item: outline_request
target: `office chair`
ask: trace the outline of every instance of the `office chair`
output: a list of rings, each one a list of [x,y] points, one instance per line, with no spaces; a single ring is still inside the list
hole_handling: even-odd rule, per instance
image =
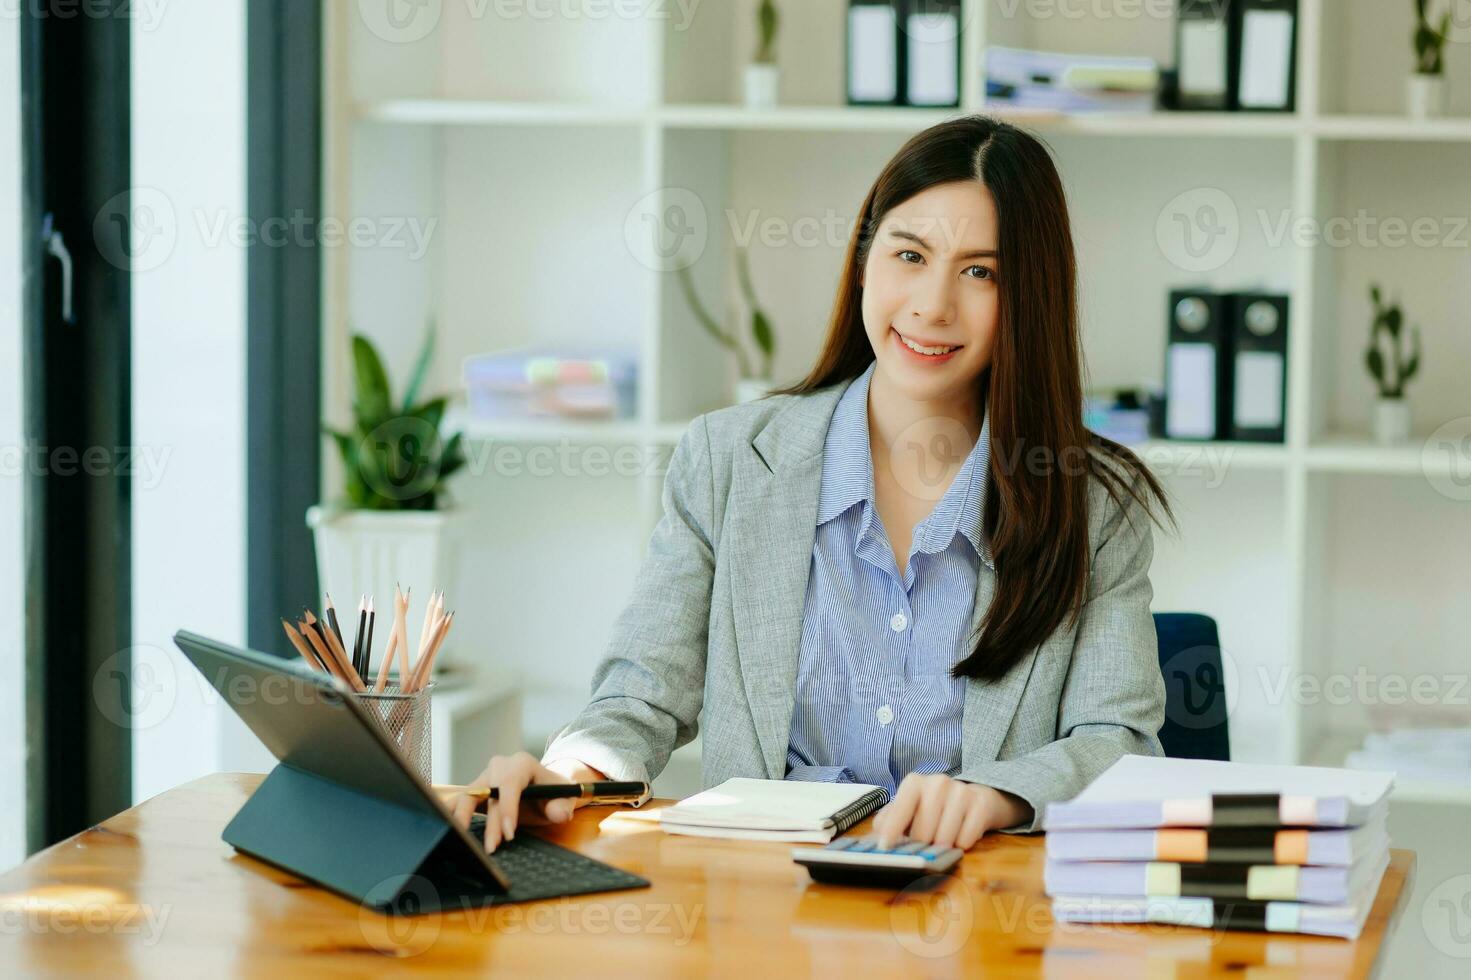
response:
[[[1222,659],[1216,623],[1209,616],[1193,613],[1156,613],[1154,617],[1158,640],[1158,657],[1166,689],[1166,719],[1158,734],[1167,757],[1230,761],[1227,707]]]

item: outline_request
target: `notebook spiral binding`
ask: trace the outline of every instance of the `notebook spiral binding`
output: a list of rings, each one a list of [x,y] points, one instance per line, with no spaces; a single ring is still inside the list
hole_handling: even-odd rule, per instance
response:
[[[867,794],[838,811],[832,816],[835,833],[842,833],[868,816],[886,802],[887,794],[881,788],[876,788]]]

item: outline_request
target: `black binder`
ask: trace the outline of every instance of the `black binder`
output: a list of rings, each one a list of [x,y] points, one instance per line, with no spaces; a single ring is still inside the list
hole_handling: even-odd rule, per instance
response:
[[[847,102],[851,105],[902,105],[906,49],[902,28],[901,0],[848,0],[845,66]]]
[[[1288,310],[1288,296],[1259,293],[1239,293],[1232,296],[1231,309],[1232,389],[1230,439],[1282,443],[1285,435]]]
[[[1298,0],[1233,0],[1232,87],[1231,108],[1246,111],[1294,111],[1295,91]]]
[[[174,642],[280,762],[225,828],[223,839],[239,850],[386,913],[410,914],[649,885],[646,880],[538,840],[539,848],[559,850],[580,869],[576,887],[547,887],[548,882],[513,882],[497,860],[451,819],[442,801],[404,764],[396,748],[350,695],[328,676],[265,654],[236,648],[181,630]]]
[[[902,104],[918,107],[958,107],[961,94],[961,51],[964,39],[962,0],[897,0],[904,46],[900,62],[903,67],[902,83],[900,90]]]
[[[1229,297],[1204,290],[1176,290],[1169,297],[1165,376],[1165,406],[1163,436],[1173,439],[1210,440],[1227,438],[1229,430],[1232,362],[1230,356],[1231,331]]]
[[[1228,4],[1218,0],[1179,0],[1176,18],[1175,54],[1176,66],[1172,108],[1186,110],[1225,110],[1230,108],[1235,87],[1234,70],[1237,64],[1237,34]]]

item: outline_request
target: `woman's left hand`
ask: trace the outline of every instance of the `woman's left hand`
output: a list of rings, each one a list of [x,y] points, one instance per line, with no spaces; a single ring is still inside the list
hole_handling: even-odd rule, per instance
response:
[[[872,831],[879,836],[881,847],[891,847],[902,837],[946,847],[971,848],[987,830],[1013,826],[1031,818],[1032,808],[1018,797],[981,784],[965,782],[942,774],[911,774],[902,780],[893,799],[875,817]]]

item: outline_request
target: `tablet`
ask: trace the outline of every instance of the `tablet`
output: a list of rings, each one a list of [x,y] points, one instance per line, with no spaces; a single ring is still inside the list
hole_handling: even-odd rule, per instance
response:
[[[231,646],[182,630],[173,637],[180,650],[280,762],[222,833],[225,841],[240,850],[386,912],[411,913],[646,886],[648,881],[527,834],[499,846],[494,856],[453,819],[448,808],[416,774],[345,684],[300,662]]]

